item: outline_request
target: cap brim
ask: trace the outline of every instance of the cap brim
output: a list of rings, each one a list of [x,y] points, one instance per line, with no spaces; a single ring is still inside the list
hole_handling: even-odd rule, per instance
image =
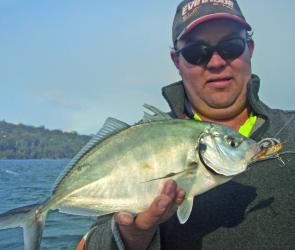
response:
[[[252,28],[251,27],[244,19],[238,16],[233,15],[226,13],[219,13],[215,14],[210,14],[203,17],[197,19],[193,22],[188,25],[179,35],[177,38],[177,40],[181,39],[184,35],[188,33],[194,28],[200,24],[205,22],[208,21],[216,19],[229,19],[234,21],[242,25],[246,30],[251,31]]]

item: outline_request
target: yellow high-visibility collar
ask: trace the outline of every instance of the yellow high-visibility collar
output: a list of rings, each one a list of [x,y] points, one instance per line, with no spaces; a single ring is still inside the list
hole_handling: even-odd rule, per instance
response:
[[[240,128],[238,132],[242,135],[249,138],[253,129],[255,125],[257,120],[257,116],[254,115],[253,112],[251,112],[248,118]],[[193,114],[193,119],[197,120],[198,121],[202,121],[201,117],[199,115],[195,114]]]

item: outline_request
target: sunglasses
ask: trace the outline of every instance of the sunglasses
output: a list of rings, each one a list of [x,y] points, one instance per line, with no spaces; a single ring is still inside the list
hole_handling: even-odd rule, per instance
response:
[[[215,51],[225,60],[232,60],[237,58],[242,55],[245,49],[246,45],[246,40],[241,37],[233,37],[231,38],[220,41],[217,45],[213,46],[207,44],[202,42],[191,43],[185,47],[175,51],[177,55],[181,54],[188,63],[195,65],[204,66],[208,63],[212,56]]]

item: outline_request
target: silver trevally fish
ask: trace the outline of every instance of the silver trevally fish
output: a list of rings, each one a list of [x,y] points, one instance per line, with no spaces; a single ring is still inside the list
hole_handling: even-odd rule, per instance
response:
[[[133,213],[137,213],[147,208],[160,191],[165,181],[170,178],[175,180],[186,192],[186,197],[183,203],[178,209],[177,214],[180,222],[185,223],[189,217],[193,206],[193,197],[204,192],[229,180],[234,176],[245,171],[252,160],[260,151],[259,145],[253,140],[244,137],[227,127],[205,122],[198,122],[190,120],[172,119],[166,114],[151,106],[144,105],[156,114],[145,114],[143,123],[132,126],[112,118],[108,118],[103,127],[98,133],[71,161],[63,174],[59,177],[49,198],[40,204],[14,209],[0,215],[0,229],[22,227],[24,231],[24,242],[26,250],[36,250],[40,248],[43,228],[48,212],[57,208],[60,212],[88,216],[99,216],[120,211],[127,211]]]

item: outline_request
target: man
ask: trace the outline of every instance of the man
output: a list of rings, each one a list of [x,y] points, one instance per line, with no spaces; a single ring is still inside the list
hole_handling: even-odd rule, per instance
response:
[[[97,223],[88,234],[85,249],[224,249],[295,249],[295,204],[294,200],[295,182],[295,158],[290,151],[295,148],[295,138],[292,133],[292,129],[295,125],[295,112],[287,112],[270,109],[258,99],[259,77],[252,75],[251,60],[254,49],[254,43],[249,33],[251,27],[246,21],[236,1],[232,0],[216,0],[198,1],[182,1],[177,9],[173,25],[173,38],[174,48],[171,52],[171,57],[181,77],[182,81],[163,88],[163,94],[170,106],[172,116],[176,118],[193,119],[214,122],[228,126],[256,140],[271,137],[279,138],[284,144],[284,153],[281,158],[258,163],[249,171],[235,178],[231,181],[196,198],[192,213],[187,223],[180,225],[175,215],[177,208],[185,198],[185,192],[173,181],[167,181],[161,193],[147,210],[135,216],[125,213],[99,218]]]

